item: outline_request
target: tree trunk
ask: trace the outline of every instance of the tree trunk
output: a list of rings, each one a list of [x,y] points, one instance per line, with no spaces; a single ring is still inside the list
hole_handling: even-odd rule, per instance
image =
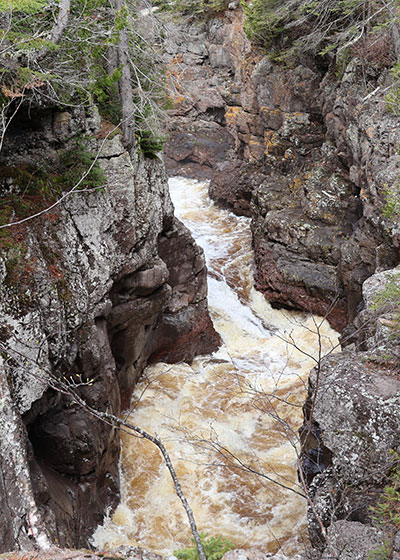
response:
[[[119,89],[122,108],[122,129],[124,137],[125,146],[128,150],[133,147],[135,140],[135,115],[136,107],[133,98],[133,94],[131,76],[131,71],[128,53],[129,47],[129,35],[127,29],[123,28],[119,33],[119,41],[117,49],[118,55],[118,64],[121,68],[122,74],[119,83]],[[124,8],[126,9],[126,5],[124,0],[115,0],[115,7],[117,11],[117,15],[122,15]]]
[[[399,8],[396,7],[394,0],[389,0],[388,5],[388,10],[389,10],[392,23],[391,29],[392,33],[392,37],[394,45],[394,50],[397,58],[399,57],[400,51],[400,39],[398,23],[398,18],[400,17]]]
[[[60,40],[68,24],[70,9],[70,0],[61,0],[60,2],[58,15],[57,18],[56,23],[52,30],[50,39],[53,43],[57,44]]]
[[[70,12],[70,6],[71,0],[61,0],[57,17],[56,22],[51,31],[50,37],[50,41],[56,45],[61,39],[63,35],[68,24]],[[41,49],[36,58],[36,61],[39,62],[45,58],[50,52],[48,48]]]

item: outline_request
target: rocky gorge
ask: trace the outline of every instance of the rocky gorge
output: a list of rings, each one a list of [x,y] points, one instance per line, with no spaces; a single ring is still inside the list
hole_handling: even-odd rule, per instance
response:
[[[99,155],[99,167],[105,171],[102,188],[75,193],[39,218],[16,227],[2,238],[1,270],[2,412],[2,433],[10,434],[2,443],[2,508],[4,521],[0,530],[1,549],[30,548],[34,539],[32,504],[53,541],[63,546],[84,546],[106,510],[119,500],[119,436],[114,428],[87,414],[56,386],[48,387],[48,376],[66,381],[94,408],[117,415],[128,407],[133,386],[147,362],[161,358],[165,361],[191,360],[196,353],[214,351],[219,342],[207,312],[204,258],[185,227],[175,219],[162,163],[125,150],[119,134],[102,137],[102,124],[96,109],[60,112],[56,107],[46,107],[34,113],[34,119],[22,114],[14,120],[2,153],[2,187],[4,199],[17,186],[14,169],[24,170],[37,163],[57,167],[60,155],[78,140]],[[7,390],[8,376],[13,378],[12,399]],[[20,457],[14,458],[15,449],[19,449]]]
[[[394,62],[394,47],[387,36],[376,38],[377,45],[364,45],[366,59],[353,55],[347,64],[337,71],[334,60],[305,58],[294,68],[271,62],[269,57],[250,43],[243,30],[244,13],[232,3],[224,18],[214,19],[207,24],[189,24],[180,31],[172,30],[169,36],[180,38],[166,45],[170,54],[169,73],[177,78],[176,107],[170,128],[171,136],[166,152],[167,167],[172,173],[197,174],[211,179],[210,194],[218,202],[242,214],[251,215],[256,259],[256,285],[269,300],[283,306],[305,309],[324,316],[329,310],[328,319],[339,331],[354,319],[361,296],[361,283],[378,268],[389,268],[398,262],[396,226],[382,216],[384,186],[395,185],[398,175],[398,117],[387,110],[383,95],[390,81],[388,70]]]
[[[174,107],[170,116],[165,158],[168,173],[210,179],[210,194],[217,203],[252,218],[256,286],[274,305],[323,315],[342,334],[344,351],[325,358],[310,375],[308,400],[304,412],[302,463],[309,491],[309,532],[314,550],[303,557],[367,560],[371,551],[387,546],[392,558],[400,557],[398,525],[372,519],[371,507],[376,508],[396,471],[400,431],[398,361],[398,330],[399,236],[397,211],[387,212],[390,201],[398,195],[400,116],[387,108],[386,95],[394,80],[390,71],[396,60],[396,37],[387,30],[352,47],[342,61],[332,55],[305,57],[294,67],[274,61],[249,41],[243,29],[244,13],[236,1],[224,11],[205,20],[167,21],[164,47]],[[13,208],[13,221],[20,221],[12,198],[24,191],[33,202],[50,197],[47,180],[51,170],[63,178],[77,164],[76,151],[94,155],[101,184],[88,184],[36,219],[0,231],[1,432],[1,550],[29,549],[48,540],[67,547],[83,547],[107,508],[115,506],[119,498],[119,438],[114,428],[86,414],[48,379],[61,379],[72,387],[93,407],[116,415],[128,407],[133,386],[148,361],[190,361],[196,354],[214,351],[220,343],[207,312],[204,257],[184,226],[174,218],[163,163],[123,144],[123,137],[101,119],[95,106],[67,108],[51,103],[36,105],[27,99],[11,121],[0,157],[2,210]],[[299,25],[290,26],[293,37],[308,31]],[[241,558],[257,553],[241,552]]]
[[[399,248],[397,211],[393,211],[400,169],[398,113],[390,105],[389,92],[397,89],[392,69],[398,48],[396,31],[367,33],[343,54],[320,56],[299,53],[294,64],[277,61],[249,41],[242,27],[246,17],[237,2],[231,2],[224,14],[201,22],[189,19],[185,25],[169,22],[172,31],[166,45],[175,106],[166,153],[166,164],[171,173],[209,178],[211,197],[221,205],[252,218],[256,286],[274,305],[322,314],[342,335],[343,352],[324,358],[310,376],[308,400],[304,410],[302,465],[310,486],[309,529],[315,556],[323,559],[399,558],[398,526],[386,525],[387,517],[373,518],[385,485],[393,483],[391,478],[396,470],[400,428],[399,406],[397,306]],[[289,22],[285,48],[310,30],[301,20]]]

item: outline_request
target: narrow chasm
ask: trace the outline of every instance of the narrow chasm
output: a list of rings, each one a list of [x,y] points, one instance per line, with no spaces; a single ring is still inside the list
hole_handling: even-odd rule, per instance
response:
[[[219,208],[208,198],[208,182],[172,177],[169,182],[176,214],[187,226],[205,253],[208,271],[208,298],[211,317],[222,342],[220,350],[212,354],[195,358],[191,364],[155,364],[146,369],[133,394],[131,420],[160,437],[167,446],[201,530],[209,534],[225,536],[239,548],[253,546],[270,553],[278,551],[277,540],[288,554],[294,554],[300,547],[306,531],[305,507],[302,487],[297,481],[296,470],[299,441],[297,430],[301,423],[306,376],[318,354],[318,333],[325,353],[331,351],[337,343],[337,333],[323,320],[298,313],[275,311],[253,286],[250,220]],[[190,529],[163,462],[153,444],[123,435],[122,455],[123,493],[117,510],[94,535],[94,546],[104,549],[135,544],[166,555],[190,543]],[[270,484],[265,484],[262,477],[268,477]],[[168,510],[168,520],[161,514]]]
[[[0,552],[10,552],[10,560],[108,558],[127,560],[194,559],[194,550],[185,551],[194,536],[178,498],[180,481],[205,545],[207,560],[287,560],[395,560],[400,557],[399,489],[400,433],[399,324],[400,294],[400,109],[400,7],[392,0],[277,1],[266,0],[75,1],[10,0],[0,7],[0,391]]]

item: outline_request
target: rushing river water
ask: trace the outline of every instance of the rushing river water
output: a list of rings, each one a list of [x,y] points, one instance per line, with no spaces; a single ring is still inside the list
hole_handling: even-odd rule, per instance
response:
[[[197,358],[192,364],[159,364],[149,367],[135,392],[136,403],[132,419],[134,423],[159,436],[169,450],[185,493],[194,511],[198,527],[211,535],[222,534],[241,547],[255,546],[267,551],[275,551],[282,545],[286,554],[297,551],[304,536],[305,518],[305,500],[295,492],[272,483],[270,479],[301,493],[296,480],[296,458],[297,430],[302,420],[301,408],[305,395],[306,376],[314,361],[285,341],[291,339],[309,354],[318,355],[318,344],[315,325],[322,321],[308,316],[274,310],[253,287],[251,239],[249,220],[219,209],[207,197],[207,183],[174,177],[169,184],[176,212],[205,251],[209,273],[209,306],[214,325],[225,343],[216,354]],[[126,544],[135,544],[167,554],[190,543],[190,533],[185,515],[175,493],[167,470],[156,448],[149,442],[122,434],[122,502],[114,514],[94,535],[94,543],[100,549]],[[324,350],[329,351],[337,342],[337,335],[325,322],[321,329]],[[258,471],[263,477],[240,469],[241,464]]]

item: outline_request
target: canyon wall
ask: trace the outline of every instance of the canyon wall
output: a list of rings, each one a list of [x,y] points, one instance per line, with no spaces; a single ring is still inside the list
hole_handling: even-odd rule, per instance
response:
[[[169,71],[175,107],[170,124],[171,136],[166,153],[167,167],[171,172],[210,178],[210,195],[219,203],[240,214],[251,215],[256,266],[256,285],[272,303],[282,307],[302,309],[325,316],[336,329],[341,330],[354,319],[362,297],[362,282],[376,270],[394,266],[399,260],[399,242],[396,221],[384,217],[385,189],[395,187],[400,172],[399,139],[399,117],[386,109],[385,98],[392,79],[389,71],[395,60],[395,50],[390,34],[376,37],[353,49],[345,62],[338,63],[330,56],[313,58],[305,55],[295,67],[272,61],[264,52],[251,46],[243,31],[244,13],[232,3],[226,13],[205,22],[171,23],[166,46],[169,57]]]
[[[304,408],[305,420],[301,430],[302,442],[302,464],[315,510],[308,510],[309,532],[313,546],[323,551],[321,558],[326,559],[337,556],[352,560],[362,560],[366,558],[380,547],[392,551],[392,559],[400,556],[399,526],[392,516],[397,502],[388,500],[384,487],[397,489],[398,458],[400,431],[400,380],[398,374],[399,342],[398,319],[398,297],[393,295],[400,283],[400,266],[393,269],[376,273],[363,283],[364,308],[358,315],[354,324],[353,342],[340,353],[334,353],[323,359],[319,367],[313,370],[309,378],[308,398]],[[322,534],[321,525],[327,528],[327,538]],[[341,550],[347,553],[339,556]],[[387,508],[383,514],[381,507]]]
[[[170,137],[165,154],[169,173],[210,179],[210,194],[219,204],[252,218],[257,287],[275,305],[327,315],[332,325],[343,332],[347,351],[329,356],[311,376],[303,437],[303,463],[316,511],[329,532],[328,548],[312,509],[309,524],[312,541],[326,559],[350,549],[348,559],[365,558],[371,548],[383,545],[385,533],[370,526],[370,506],[377,503],[394,464],[389,452],[397,449],[400,435],[397,331],[398,319],[394,306],[376,308],[378,295],[397,282],[397,271],[385,272],[399,262],[398,214],[387,212],[389,193],[398,193],[400,117],[386,109],[385,94],[390,87],[394,48],[390,35],[382,35],[378,43],[366,44],[339,66],[331,56],[315,59],[306,56],[295,68],[273,62],[261,51],[254,48],[243,33],[243,14],[234,1],[225,14],[202,22],[167,22],[166,45],[171,92],[176,104],[169,121]],[[204,258],[185,227],[174,218],[163,166],[157,158],[145,158],[139,150],[125,151],[120,135],[99,118],[96,108],[62,108],[51,104],[36,105],[27,99],[10,123],[0,159],[1,222],[16,221],[58,199],[74,184],[74,167],[89,154],[98,176],[33,220],[0,231],[0,363],[1,448],[0,549],[27,548],[52,541],[65,546],[84,546],[106,510],[119,500],[118,462],[120,441],[114,428],[87,414],[57,385],[57,381],[71,387],[94,408],[116,414],[128,407],[134,383],[149,360],[191,360],[196,353],[214,350],[219,342],[207,312]]]
[[[170,23],[167,45],[171,89],[175,102],[166,154],[167,168],[173,173],[210,179],[210,195],[218,204],[252,218],[256,286],[274,305],[303,310],[327,317],[332,326],[342,332],[343,352],[327,356],[310,375],[308,399],[304,411],[302,463],[311,501],[308,526],[314,551],[304,558],[365,560],[386,547],[395,559],[400,553],[398,526],[391,526],[387,518],[373,522],[371,507],[376,509],[386,484],[393,485],[393,469],[398,469],[399,416],[398,341],[399,270],[399,216],[396,206],[400,173],[400,118],[396,107],[388,107],[386,95],[396,87],[391,69],[397,58],[393,35],[387,30],[365,38],[341,58],[303,55],[294,66],[270,59],[266,52],[252,47],[243,30],[244,13],[233,1],[228,11],[203,22]],[[295,21],[287,34],[301,34]]]
[[[157,359],[168,361],[191,360],[196,353],[212,351],[220,344],[208,314],[206,299],[206,271],[202,250],[197,247],[186,228],[175,219],[163,165],[158,158],[146,158],[137,150],[125,151],[120,134],[101,120],[95,107],[61,109],[53,104],[37,106],[24,102],[9,125],[0,160],[2,223],[18,220],[55,202],[74,185],[75,168],[86,154],[95,166],[97,182],[87,182],[39,217],[0,231],[0,279],[2,432],[8,433],[0,461],[2,517],[0,528],[0,549],[31,548],[39,538],[70,547],[87,546],[89,537],[107,509],[115,506],[119,499],[119,436],[113,427],[88,414],[60,389],[57,380],[76,391],[91,407],[117,415],[128,407],[134,383],[148,362]]]

